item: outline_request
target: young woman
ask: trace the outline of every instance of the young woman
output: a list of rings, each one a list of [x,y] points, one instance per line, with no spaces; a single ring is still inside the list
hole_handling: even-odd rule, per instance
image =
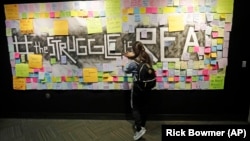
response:
[[[132,114],[134,119],[134,123],[133,128],[135,128],[135,135],[133,136],[134,140],[138,140],[139,139],[144,135],[146,131],[145,127],[147,118],[147,112],[146,108],[147,104],[147,99],[149,90],[145,90],[139,87],[136,83],[136,77],[135,77],[137,70],[137,66],[139,62],[144,62],[150,64],[148,65],[152,65],[152,60],[150,56],[145,50],[144,46],[141,42],[137,41],[133,44],[132,49],[133,51],[131,52],[127,52],[123,55],[132,61],[129,63],[124,67],[124,71],[127,73],[132,73],[133,78],[133,82],[131,90],[131,101]]]

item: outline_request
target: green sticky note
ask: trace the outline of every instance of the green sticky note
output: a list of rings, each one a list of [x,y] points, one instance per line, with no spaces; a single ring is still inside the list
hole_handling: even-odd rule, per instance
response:
[[[29,65],[27,64],[19,63],[21,64],[16,64],[15,67],[16,76],[19,77],[29,77]]]
[[[175,67],[175,62],[168,62],[168,68],[170,69],[174,69]]]
[[[157,68],[162,68],[163,64],[162,62],[157,62],[156,64]]]
[[[118,79],[119,82],[123,82],[124,81],[124,77],[123,76],[119,76]]]
[[[210,84],[209,88],[212,89],[224,89],[224,85],[225,75],[221,74],[216,74],[214,75],[210,75]]]
[[[51,58],[50,61],[51,64],[56,64],[56,58]]]
[[[133,80],[133,78],[131,77],[129,77],[127,78],[128,82],[132,82]]]

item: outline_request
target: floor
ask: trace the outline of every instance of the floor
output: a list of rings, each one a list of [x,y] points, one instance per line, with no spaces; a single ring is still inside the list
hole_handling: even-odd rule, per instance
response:
[[[39,119],[17,118],[19,119],[11,118],[0,118],[0,141],[133,141],[132,120],[97,120],[75,119]],[[139,140],[144,141],[161,141],[161,136],[162,132],[161,129],[161,125],[182,125],[211,124],[248,124],[247,122],[235,121],[148,121],[146,127],[147,131],[145,135]]]

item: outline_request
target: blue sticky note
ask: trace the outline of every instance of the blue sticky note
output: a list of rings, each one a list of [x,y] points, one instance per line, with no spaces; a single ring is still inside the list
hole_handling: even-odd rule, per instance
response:
[[[205,65],[210,64],[210,59],[206,58],[205,60],[204,58],[204,63]]]
[[[162,81],[165,82],[169,81],[168,80],[168,77],[162,77]]]
[[[217,50],[217,46],[212,46],[211,50],[212,52],[216,52]]]
[[[221,44],[219,45],[217,45],[217,50],[222,50],[223,48]]]
[[[15,64],[18,64],[22,61],[20,59],[15,59]]]
[[[204,80],[204,76],[202,75],[201,74],[198,78],[199,81],[203,81]]]
[[[218,64],[217,63],[217,60],[211,60],[211,64],[214,65]]]
[[[141,16],[139,14],[135,14],[137,15],[134,15],[134,21],[136,22],[140,22],[141,20]]]
[[[61,55],[61,64],[67,64],[67,58],[64,54],[62,57]]]
[[[179,77],[181,82],[185,82],[186,81],[186,77],[185,76],[181,76]]]
[[[134,14],[140,14],[140,11],[138,7],[135,7],[134,10]]]

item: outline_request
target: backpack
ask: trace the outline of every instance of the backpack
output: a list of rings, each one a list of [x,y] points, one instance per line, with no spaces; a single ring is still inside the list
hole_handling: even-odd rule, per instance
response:
[[[149,64],[141,62],[141,63],[138,64],[137,68],[137,72],[136,79],[135,83],[138,84],[141,89],[151,89],[155,87],[156,85],[156,76],[155,71]]]

